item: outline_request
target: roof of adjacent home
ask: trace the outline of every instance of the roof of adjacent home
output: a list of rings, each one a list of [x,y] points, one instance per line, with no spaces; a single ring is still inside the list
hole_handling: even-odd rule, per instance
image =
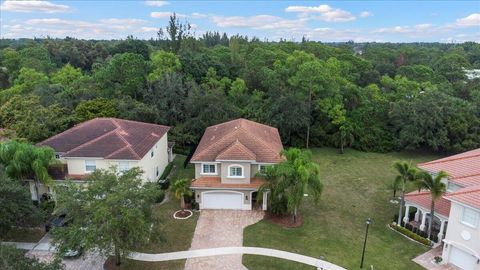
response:
[[[252,178],[249,183],[222,183],[220,177],[202,177],[193,180],[191,186],[193,188],[201,188],[205,189],[212,188],[216,188],[237,189],[257,189],[262,186],[265,182],[265,180],[260,178]]]
[[[279,163],[282,159],[280,153],[283,149],[282,143],[277,129],[269,126],[245,119],[241,118],[220,124],[208,127],[205,132],[194,154],[190,161],[243,160],[271,163]]]
[[[63,157],[93,157],[109,159],[132,160],[139,160],[146,155],[151,148],[167,133],[171,127],[160,125],[114,118],[96,118],[77,125],[38,144],[52,147],[56,152],[61,153]]]
[[[480,185],[476,185],[474,186],[468,187],[457,190],[457,191],[446,194],[445,197],[447,200],[451,200],[457,202],[468,205],[475,208],[480,209]]]
[[[405,199],[406,201],[417,205],[425,209],[430,209],[431,205],[432,198],[430,192],[428,191],[416,191],[405,194]],[[436,213],[440,214],[446,217],[449,217],[449,214],[451,206],[451,202],[443,197],[441,197],[435,201],[435,205],[434,209]]]
[[[480,185],[480,148],[474,150],[444,158],[424,163],[418,164],[418,167],[425,170],[429,172],[436,173],[440,171],[445,171],[449,176],[449,181],[462,186],[466,187],[474,185]]]

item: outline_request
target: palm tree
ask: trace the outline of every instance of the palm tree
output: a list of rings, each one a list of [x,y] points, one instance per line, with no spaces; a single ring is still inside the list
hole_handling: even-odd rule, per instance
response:
[[[282,151],[282,155],[286,159],[271,169],[270,173],[267,169],[268,178],[267,183],[261,190],[268,188],[277,201],[285,203],[287,211],[293,214],[293,222],[297,223],[297,216],[298,208],[302,202],[307,188],[312,194],[317,203],[319,199],[323,188],[319,178],[319,172],[320,172],[318,164],[311,161],[311,152],[307,150],[303,151],[296,148],[290,148],[290,149]]]
[[[406,185],[408,181],[413,181],[416,179],[417,175],[417,170],[413,167],[412,167],[410,163],[399,161],[395,161],[397,162],[394,162],[393,166],[397,171],[400,174],[395,177],[394,185],[393,185],[395,189],[401,186],[401,199],[398,218],[397,220],[397,224],[400,225],[402,220],[403,214],[403,209],[405,202],[405,197]]]
[[[190,190],[191,180],[187,179],[180,179],[175,182],[172,186],[172,191],[173,191],[176,198],[181,200],[180,201],[182,210],[182,212],[185,211],[185,201],[184,196],[186,195],[191,196],[193,193],[191,189]]]
[[[14,140],[0,144],[0,164],[4,164],[7,175],[14,179],[20,180],[24,180],[31,176],[34,183],[36,196],[39,200],[39,192],[38,190],[40,182],[45,185],[51,182],[51,178],[48,172],[49,165],[56,163],[54,150],[49,147],[37,147],[28,143],[13,141]]]
[[[424,189],[429,190],[432,198],[431,203],[430,216],[428,228],[428,238],[430,238],[434,215],[435,201],[441,197],[446,191],[446,185],[442,181],[442,179],[447,178],[448,174],[443,171],[441,171],[433,177],[432,175],[426,172],[422,173],[417,182],[419,189]]]

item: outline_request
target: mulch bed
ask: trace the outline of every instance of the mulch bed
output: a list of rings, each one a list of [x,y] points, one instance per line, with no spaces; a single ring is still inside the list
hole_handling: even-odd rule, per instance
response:
[[[299,227],[303,225],[303,219],[301,215],[297,215],[297,218],[296,223],[293,223],[293,219],[291,215],[283,216],[274,215],[270,213],[266,213],[264,219],[270,222],[281,226],[287,228],[295,228]]]
[[[115,262],[115,258],[113,257],[109,257],[105,262],[103,266],[103,269],[106,270],[119,270],[121,269],[119,265],[118,267]]]
[[[175,215],[175,217],[182,218],[188,217],[191,213],[187,211],[179,211],[181,212],[177,212]]]

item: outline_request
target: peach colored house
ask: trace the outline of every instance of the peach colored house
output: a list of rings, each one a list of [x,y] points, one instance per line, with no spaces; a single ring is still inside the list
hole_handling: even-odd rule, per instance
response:
[[[192,183],[191,187],[195,192],[195,199],[201,209],[224,209],[251,210],[255,208],[258,188],[264,183],[261,174],[265,167],[279,163],[282,159],[280,153],[283,149],[280,137],[277,129],[269,126],[244,119],[238,119],[208,127],[205,132],[190,162],[195,165],[195,178]],[[266,211],[268,194],[264,192],[261,208]]]
[[[49,146],[55,150],[56,158],[63,166],[51,168],[49,173],[57,183],[70,179],[82,183],[85,176],[97,169],[107,169],[115,165],[120,173],[134,167],[140,167],[144,172],[143,177],[144,181],[156,181],[168,164],[169,151],[167,134],[170,127],[148,123],[112,118],[96,118],[77,125],[38,144],[42,146]],[[52,192],[51,187],[40,185],[39,194]],[[37,200],[32,181],[29,181],[33,200]]]
[[[435,216],[432,223],[438,228],[438,243],[443,243],[443,254],[442,252],[443,263],[450,263],[463,270],[480,270],[480,149],[476,149],[471,151],[429,162],[418,164],[418,167],[434,175],[441,171],[445,171],[450,176],[443,180],[447,187],[447,193],[435,202]],[[419,223],[419,230],[426,230],[428,221],[430,222],[430,211],[431,197],[429,191],[422,191],[418,192],[411,192],[405,196],[406,202],[406,214],[404,218],[404,222],[408,222]],[[416,209],[414,220],[410,222],[408,214],[411,207]]]

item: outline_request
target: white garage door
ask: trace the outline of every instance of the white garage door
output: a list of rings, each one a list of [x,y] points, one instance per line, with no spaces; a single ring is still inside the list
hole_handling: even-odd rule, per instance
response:
[[[237,209],[241,210],[243,203],[243,195],[239,193],[225,192],[210,192],[206,193],[203,193],[202,204],[202,209]]]
[[[451,263],[464,270],[473,270],[476,262],[475,257],[468,253],[453,246],[451,251],[450,258],[450,263]]]

